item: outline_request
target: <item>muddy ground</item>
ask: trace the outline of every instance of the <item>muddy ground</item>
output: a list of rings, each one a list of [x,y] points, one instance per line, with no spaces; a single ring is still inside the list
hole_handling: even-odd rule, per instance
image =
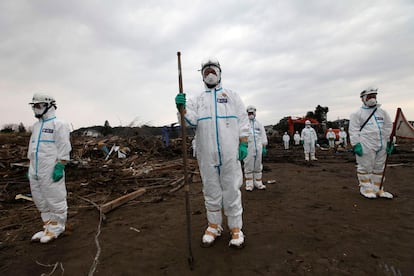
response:
[[[387,170],[385,188],[396,196],[392,200],[380,199],[369,200],[360,196],[355,173],[355,159],[351,152],[317,151],[318,161],[307,163],[302,160],[302,148],[296,148],[286,151],[279,144],[269,147],[269,153],[264,162],[265,167],[264,180],[277,180],[275,184],[268,184],[265,191],[242,192],[246,245],[244,249],[236,250],[228,247],[229,235],[227,230],[212,248],[200,248],[199,243],[206,226],[206,221],[200,179],[196,173],[192,179],[190,194],[191,218],[191,242],[193,266],[191,271],[188,261],[190,255],[188,247],[184,189],[154,189],[106,214],[104,222],[92,202],[103,202],[134,190],[150,177],[135,180],[127,177],[108,177],[118,173],[116,169],[99,170],[93,167],[67,166],[67,177],[69,212],[68,224],[70,229],[63,236],[49,244],[30,243],[30,236],[41,228],[38,212],[31,201],[10,199],[10,195],[30,193],[28,181],[21,176],[26,170],[20,167],[2,168],[2,181],[3,197],[0,203],[0,275],[69,275],[302,275],[414,275],[414,163],[413,142],[400,145],[398,152],[392,155]],[[164,181],[164,177],[175,179],[180,170],[172,169],[174,173],[164,171],[151,176],[155,183]],[[158,156],[151,162],[172,164],[181,160],[175,154]],[[17,162],[23,161],[25,156],[18,156]]]

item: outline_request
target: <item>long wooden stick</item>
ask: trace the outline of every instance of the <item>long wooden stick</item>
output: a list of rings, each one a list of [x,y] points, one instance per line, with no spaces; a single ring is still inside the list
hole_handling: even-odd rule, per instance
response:
[[[189,197],[190,186],[189,186],[187,174],[187,156],[186,133],[186,126],[184,117],[185,113],[185,107],[181,105],[180,110],[180,115],[181,119],[180,123],[181,127],[182,145],[183,159],[184,186],[185,196],[186,214],[187,230],[187,237],[189,254],[188,258],[188,262],[192,271],[193,268],[193,262],[194,260],[192,252],[191,237],[191,217]],[[179,89],[179,93],[183,93],[182,73],[181,66],[181,53],[177,51],[178,65],[178,73]]]
[[[394,119],[392,131],[390,135],[390,143],[394,142],[393,141],[393,137],[395,136],[396,129],[397,119],[401,110],[402,109],[398,108]],[[379,189],[382,190],[383,186],[383,184],[385,177],[385,173],[387,166],[389,155],[390,154],[386,153],[386,158],[383,171],[382,173],[381,184]]]

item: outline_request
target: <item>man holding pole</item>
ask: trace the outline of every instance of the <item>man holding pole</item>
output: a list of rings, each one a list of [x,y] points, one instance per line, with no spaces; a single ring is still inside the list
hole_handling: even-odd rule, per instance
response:
[[[360,95],[363,105],[355,113],[351,114],[349,128],[350,142],[356,155],[357,169],[357,175],[359,182],[360,192],[364,197],[371,198],[383,197],[393,199],[393,194],[384,191],[382,184],[387,153],[391,154],[394,145],[390,141],[390,135],[392,131],[393,124],[390,117],[386,111],[381,108],[376,99],[378,89],[370,87],[361,92]]]
[[[195,98],[186,102],[185,94],[179,94],[174,98],[178,109],[184,107],[185,120],[188,125],[196,128],[196,153],[203,185],[203,191],[208,223],[207,228],[202,238],[202,247],[211,246],[223,230],[222,225],[222,211],[227,218],[227,224],[231,232],[229,247],[242,248],[244,244],[244,235],[241,229],[243,225],[242,218],[241,186],[243,182],[243,178],[240,161],[244,159],[247,155],[249,128],[248,118],[242,101],[238,94],[221,86],[221,67],[217,59],[210,58],[202,63],[201,73],[205,87],[204,91]]]

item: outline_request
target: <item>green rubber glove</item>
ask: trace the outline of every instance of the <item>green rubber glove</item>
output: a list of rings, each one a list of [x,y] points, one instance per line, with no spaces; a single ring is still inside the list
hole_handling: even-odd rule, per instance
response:
[[[265,146],[263,146],[262,149],[262,154],[264,157],[267,153],[267,150]]]
[[[357,143],[353,148],[354,153],[359,156],[362,156],[363,155],[363,151],[362,146],[360,143]]]
[[[52,176],[54,182],[56,182],[63,178],[65,165],[59,162],[57,162],[54,168]]]
[[[175,100],[176,106],[178,110],[179,112],[182,105],[184,109],[186,105],[186,94],[184,93],[180,93],[176,95]]]
[[[248,149],[248,143],[246,142],[241,142],[239,145],[239,156],[238,160],[243,160],[247,157]]]
[[[300,140],[300,144],[303,145],[304,144],[304,140]]]
[[[391,155],[394,149],[394,143],[390,141],[388,142],[387,143],[386,151],[388,155]]]

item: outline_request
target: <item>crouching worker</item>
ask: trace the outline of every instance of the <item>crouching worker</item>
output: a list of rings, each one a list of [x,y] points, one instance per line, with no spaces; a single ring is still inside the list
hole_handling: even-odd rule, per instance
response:
[[[55,113],[56,108],[56,103],[53,97],[41,94],[34,94],[31,104],[34,114],[38,121],[33,126],[28,149],[28,157],[30,161],[30,165],[28,174],[33,201],[40,213],[43,224],[43,230],[36,233],[32,236],[32,241],[39,241],[42,243],[47,243],[56,238],[65,231],[65,227],[67,216],[67,208],[65,178],[64,168],[66,163],[70,158],[69,154],[71,150],[70,137],[70,130],[67,124],[56,118]]]
[[[220,236],[223,230],[223,226],[222,211],[227,218],[227,224],[231,233],[230,247],[242,248],[244,244],[244,235],[241,229],[243,225],[242,216],[243,211],[240,190],[243,180],[240,160],[244,159],[247,155],[249,128],[248,119],[243,102],[238,94],[221,86],[221,68],[219,62],[215,59],[209,59],[202,63],[201,73],[206,89],[186,104],[185,94],[178,94],[174,100],[178,109],[184,107],[185,120],[189,125],[196,128],[196,153],[203,185],[203,192],[208,223],[207,229],[202,237],[202,247],[212,246],[216,238]]]

